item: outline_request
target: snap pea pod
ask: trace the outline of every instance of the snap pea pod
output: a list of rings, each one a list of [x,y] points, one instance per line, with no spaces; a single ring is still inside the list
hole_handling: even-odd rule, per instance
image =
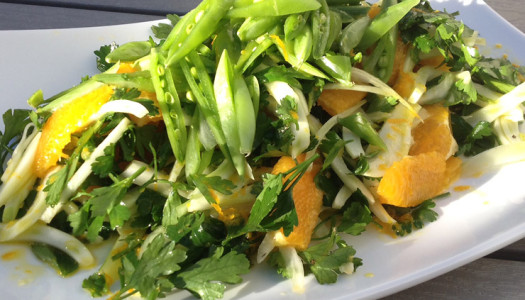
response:
[[[334,5],[359,5],[361,2],[361,0],[326,0],[327,4],[331,6]]]
[[[321,67],[324,71],[342,84],[348,86],[352,85],[350,79],[351,81],[351,71],[352,65],[350,56],[344,55],[331,55],[327,54],[316,61],[317,65]]]
[[[237,32],[237,36],[239,37],[241,41],[247,41],[255,39],[264,34],[277,25],[282,19],[282,17],[275,17],[271,16],[269,17],[265,17],[247,18],[240,27]]]
[[[137,60],[149,54],[151,49],[151,43],[146,41],[134,41],[122,45],[117,48],[110,53],[106,57],[106,61],[110,63],[115,63],[119,61],[129,62]]]
[[[398,27],[396,23],[383,37],[381,37],[375,49],[369,57],[364,62],[363,69],[368,72],[373,74],[384,82],[388,81],[392,74],[393,70],[395,55],[397,45]],[[383,2],[383,10],[397,3],[397,0],[387,0]]]
[[[252,65],[254,61],[264,53],[267,49],[273,45],[273,40],[267,35],[266,35],[256,40],[250,41],[241,52],[241,56],[239,57],[235,66],[235,69],[244,73]]]
[[[93,75],[93,80],[103,83],[123,88],[135,88],[141,91],[154,92],[155,90],[151,80],[151,75],[150,71],[139,71],[131,73],[111,74],[104,73]]]
[[[233,87],[234,95],[235,113],[238,129],[240,141],[240,152],[248,156],[251,152],[255,136],[256,124],[256,118],[254,104],[252,100],[251,93],[243,77],[240,73],[234,71],[234,83]]]
[[[284,24],[284,29],[285,39],[286,41],[290,41],[299,35],[300,35],[302,28],[305,27],[309,18],[310,12],[304,12],[306,13],[294,14],[293,14],[287,17]]]
[[[189,56],[191,62],[195,65],[196,75],[200,81],[200,85],[196,82],[189,65],[186,60],[181,60],[179,63],[189,86],[197,102],[199,108],[203,114],[209,127],[212,132],[216,142],[226,158],[231,158],[226,147],[226,143],[223,131],[222,131],[218,117],[218,113],[215,102],[212,85],[207,72],[203,64],[199,61],[198,56],[195,52],[191,52]],[[209,90],[211,86],[211,93]]]
[[[262,16],[280,16],[305,12],[318,9],[321,6],[317,0],[303,0],[299,1],[295,0],[268,0],[254,1],[236,0],[233,4],[233,8],[227,13],[228,17],[233,18],[264,17]]]
[[[338,123],[351,131],[361,138],[367,141],[369,144],[377,146],[383,150],[387,149],[386,145],[379,135],[376,130],[374,130],[370,122],[362,113],[358,112],[345,118],[339,119]]]
[[[184,31],[180,33],[182,36],[179,43],[174,43],[170,46],[166,65],[171,65],[175,63],[195,49],[213,34],[219,26],[219,24],[230,8],[234,0],[208,0],[208,5],[196,13],[193,22],[188,23]]]
[[[311,28],[308,26],[303,26],[298,35],[293,39],[293,43],[286,42],[288,44],[292,44],[288,46],[289,49],[293,49],[293,52],[295,56],[299,61],[300,64],[306,62],[310,56],[312,52],[313,44],[313,36]]]
[[[331,17],[329,8],[325,0],[320,0],[321,6],[319,9],[313,12],[311,18],[311,22],[313,37],[313,44],[312,57],[315,59],[319,59],[324,55],[328,40],[330,32],[330,19]]]
[[[241,145],[239,133],[239,125],[237,121],[236,107],[234,97],[234,73],[233,66],[229,58],[227,50],[225,50],[221,56],[217,68],[213,85],[214,89],[216,105],[218,110],[220,123],[226,139],[226,143],[234,165],[239,175],[243,178],[245,173],[245,167],[246,163],[244,157],[241,153],[240,149]],[[253,112],[253,106],[249,109]]]
[[[151,78],[156,94],[159,107],[161,111],[172,150],[177,160],[181,163],[185,161],[185,154],[187,134],[185,124],[184,115],[173,80],[170,69],[164,67],[164,57],[155,50],[157,49],[152,49],[151,53],[150,68]]]
[[[190,127],[189,128],[187,145],[186,150],[186,155],[185,174],[188,179],[193,175],[197,174],[199,167],[201,159],[200,155],[201,151],[201,145],[198,134],[200,121],[199,114],[199,110],[197,107],[194,111]]]
[[[351,51],[358,45],[365,32],[366,29],[370,23],[371,19],[366,15],[349,24],[344,28],[341,34],[340,45],[341,52],[345,54],[350,55]]]
[[[326,45],[325,52],[327,52],[331,49],[333,44],[338,37],[340,36],[342,29],[342,19],[340,14],[334,11],[331,10],[329,11],[330,15],[330,28],[328,36]]]
[[[361,49],[367,49],[380,39],[384,35],[391,29],[414,7],[419,4],[420,0],[406,0],[391,6],[385,9],[381,9],[381,12],[375,17],[367,28],[358,46],[360,50]]]
[[[168,36],[165,40],[161,47],[162,51],[166,52],[169,51],[170,47],[175,44],[175,45],[179,44],[188,36],[189,32],[193,27],[196,20],[196,16],[204,11],[209,5],[209,0],[203,0],[198,6],[189,12],[185,15],[178,21],[170,32]]]

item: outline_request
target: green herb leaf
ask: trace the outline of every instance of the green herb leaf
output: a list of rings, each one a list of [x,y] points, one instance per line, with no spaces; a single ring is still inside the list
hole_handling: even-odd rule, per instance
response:
[[[215,299],[222,298],[225,288],[225,283],[234,284],[242,282],[240,275],[248,273],[250,264],[249,261],[244,254],[240,254],[234,251],[228,253],[223,256],[223,248],[218,248],[213,256],[199,260],[195,265],[177,275],[176,282],[177,286],[188,290],[202,299]]]

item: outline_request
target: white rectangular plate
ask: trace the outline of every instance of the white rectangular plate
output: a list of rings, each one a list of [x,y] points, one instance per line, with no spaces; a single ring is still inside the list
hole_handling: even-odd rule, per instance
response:
[[[378,298],[412,286],[458,267],[525,237],[525,189],[521,187],[525,164],[520,163],[475,179],[463,179],[453,185],[469,185],[474,188],[465,192],[452,192],[450,197],[437,201],[438,220],[408,237],[395,239],[380,233],[373,229],[358,237],[349,238],[349,243],[355,247],[364,264],[355,274],[341,277],[335,285],[320,285],[310,276],[305,295],[292,294],[290,284],[265,265],[256,267],[252,273],[246,276],[243,284],[227,289],[226,298],[273,299],[345,299]],[[41,88],[47,97],[78,83],[81,76],[96,74],[94,50],[105,44],[148,39],[150,26],[159,22],[150,22],[116,26],[52,30],[0,31],[2,58],[0,62],[0,89],[2,96],[0,103],[0,112],[13,108],[27,108],[25,101],[35,91]],[[81,287],[82,280],[96,270],[82,270],[70,278],[62,279],[52,270],[35,259],[26,246],[1,244],[0,256],[14,250],[20,256],[13,260],[0,259],[0,287],[2,299],[92,299]],[[508,54],[510,59],[521,64],[525,63],[525,36],[500,17],[481,1],[457,1],[435,0],[434,7],[441,9],[446,8],[449,12],[460,11],[460,18],[469,26],[480,31],[482,37],[486,38],[488,45],[503,44],[503,49],[489,46],[481,51],[486,55]],[[189,293],[177,293],[169,299],[187,298]],[[104,257],[105,251],[98,249],[98,258]]]

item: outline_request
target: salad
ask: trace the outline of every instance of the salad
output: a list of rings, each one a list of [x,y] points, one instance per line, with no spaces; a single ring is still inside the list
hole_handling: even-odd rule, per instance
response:
[[[239,283],[252,265],[267,262],[292,281],[292,290],[303,291],[305,274],[312,273],[320,284],[334,283],[340,274],[351,273],[362,264],[348,237],[374,227],[402,237],[438,218],[432,208],[460,174],[476,175],[488,168],[523,159],[524,147],[520,126],[523,118],[524,69],[504,59],[483,58],[475,48],[483,39],[448,13],[435,11],[424,1],[385,1],[372,5],[359,1],[205,1],[184,17],[168,16],[171,23],[154,26],[150,40],[104,46],[96,52],[101,73],[84,79],[79,85],[47,99],[38,90],[28,101],[34,110],[14,110],[4,113],[5,129],[1,137],[3,170],[2,176],[0,242],[29,242],[34,253],[65,276],[79,269],[96,265],[86,245],[107,242],[113,245],[109,256],[82,285],[93,296],[111,295],[116,300],[136,294],[151,300],[178,289],[184,289],[201,298],[220,298],[227,284]]]

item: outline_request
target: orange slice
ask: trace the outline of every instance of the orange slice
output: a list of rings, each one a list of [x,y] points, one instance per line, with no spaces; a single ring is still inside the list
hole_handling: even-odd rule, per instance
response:
[[[315,161],[311,169],[304,174],[294,187],[292,193],[294,202],[298,217],[298,226],[296,226],[290,235],[276,241],[277,246],[290,246],[294,247],[298,250],[305,250],[309,245],[313,231],[318,222],[318,217],[321,210],[323,195],[322,191],[317,188],[314,182],[314,178],[321,168],[321,162]],[[272,170],[272,174],[277,174],[285,172],[296,166],[295,162],[291,157],[285,156],[280,158]],[[302,154],[296,159],[300,162],[304,161],[306,155]]]
[[[108,101],[114,91],[108,86],[104,86],[85,95],[71,101],[56,110],[46,122],[43,127],[41,137],[38,145],[33,164],[33,172],[39,177],[43,178],[52,167],[56,166],[59,159],[65,156],[62,151],[71,140],[71,134],[79,132],[88,125],[90,117],[99,110],[102,105]]]
[[[409,151],[409,155],[415,155],[428,152],[435,151],[447,158],[454,154],[457,149],[457,144],[453,137],[450,125],[448,108],[438,104],[426,106],[424,108],[428,115],[428,116],[412,130],[412,134],[414,142]]]
[[[446,169],[447,169],[446,162],[443,156],[437,152],[430,152],[412,156],[406,156],[400,161],[393,163],[391,167],[387,169],[377,188],[377,194],[381,203],[402,207],[411,207],[416,206],[424,201],[440,194],[448,185]]]
[[[322,108],[332,116],[341,113],[350,108],[356,105],[365,97],[367,93],[359,91],[338,89],[325,89],[321,94],[317,102]]]

